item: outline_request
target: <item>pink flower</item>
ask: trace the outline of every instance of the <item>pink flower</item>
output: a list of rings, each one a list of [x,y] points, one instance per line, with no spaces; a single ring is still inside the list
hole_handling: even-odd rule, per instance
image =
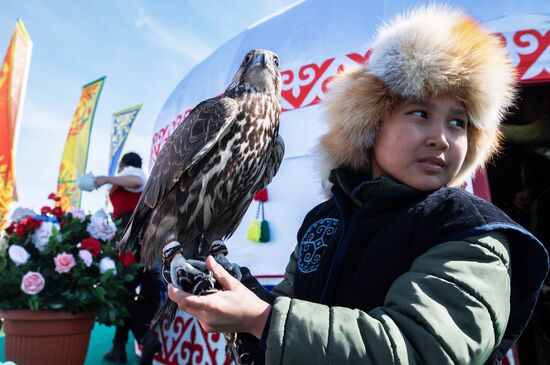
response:
[[[29,271],[23,276],[21,284],[21,289],[25,294],[33,295],[37,294],[42,291],[45,285],[45,281],[43,276],[39,272],[35,272]]]
[[[74,207],[71,207],[67,212],[67,213],[71,213],[73,215],[73,219],[77,219],[81,221],[82,221],[85,219],[86,215],[85,211]]]
[[[68,254],[65,252],[63,252],[59,254],[54,258],[55,266],[55,270],[59,273],[66,273],[70,271],[72,267],[74,267],[76,264],[74,257],[72,254]]]

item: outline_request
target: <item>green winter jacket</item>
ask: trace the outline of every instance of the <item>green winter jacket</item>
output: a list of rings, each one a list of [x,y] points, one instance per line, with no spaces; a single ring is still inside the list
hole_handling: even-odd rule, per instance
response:
[[[464,240],[441,243],[430,249],[416,259],[409,271],[395,281],[386,296],[384,305],[376,308],[367,313],[360,310],[341,307],[329,307],[325,305],[294,299],[294,277],[297,269],[298,245],[292,254],[286,269],[285,278],[272,292],[278,296],[274,302],[267,341],[266,364],[483,364],[503,337],[510,311],[510,255],[507,240],[503,233],[491,232]]]

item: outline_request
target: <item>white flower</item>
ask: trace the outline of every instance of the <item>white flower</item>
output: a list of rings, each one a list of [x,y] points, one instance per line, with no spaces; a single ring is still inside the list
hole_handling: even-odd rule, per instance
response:
[[[114,261],[112,259],[108,257],[105,257],[101,259],[99,263],[100,272],[103,273],[107,271],[112,269],[114,274],[116,274],[116,265]]]
[[[102,210],[100,210],[91,217],[91,220],[87,227],[87,230],[93,238],[100,239],[107,241],[113,238],[116,232],[116,226],[110,217]]]
[[[57,227],[56,228],[59,233],[60,228],[59,224],[51,222],[42,221],[40,226],[35,232],[32,237],[32,241],[35,246],[39,251],[43,251],[47,245],[50,237],[51,237],[53,227]]]
[[[27,208],[21,207],[17,207],[19,208],[15,209],[10,218],[10,221],[17,222],[27,217],[33,217],[37,214],[32,210]]]
[[[89,267],[91,266],[92,262],[93,261],[91,252],[87,250],[79,250],[79,256],[86,266]]]
[[[8,254],[10,258],[17,266],[25,264],[28,260],[30,256],[30,255],[22,246],[16,245],[11,245],[8,250]]]
[[[75,207],[71,207],[67,212],[67,213],[71,213],[74,219],[78,219],[78,220],[82,221],[85,219],[86,215],[85,211],[77,208]]]

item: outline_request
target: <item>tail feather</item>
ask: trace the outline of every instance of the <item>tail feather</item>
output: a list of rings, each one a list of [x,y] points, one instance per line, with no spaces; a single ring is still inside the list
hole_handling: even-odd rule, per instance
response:
[[[142,248],[141,235],[142,227],[146,226],[146,218],[148,213],[147,211],[143,212],[143,210],[140,206],[140,204],[138,204],[133,213],[124,231],[121,239],[117,245],[117,249],[122,251],[133,250],[137,251],[139,257],[142,253]],[[148,207],[146,210],[150,210]]]
[[[123,235],[120,241],[118,242],[117,247],[119,250],[124,251],[128,250],[130,239],[133,223],[133,214],[123,233]]]
[[[175,318],[178,307],[177,304],[168,298],[167,298],[160,308],[157,311],[153,317],[149,325],[151,329],[155,329],[153,328],[162,321],[165,320],[169,321],[171,324]]]

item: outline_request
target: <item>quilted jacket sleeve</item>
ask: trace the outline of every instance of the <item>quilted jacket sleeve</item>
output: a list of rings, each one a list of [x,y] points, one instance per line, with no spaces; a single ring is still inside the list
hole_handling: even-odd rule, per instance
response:
[[[373,364],[483,364],[503,336],[509,315],[510,283],[510,258],[508,244],[503,234],[494,232],[460,241],[447,242],[437,245],[415,260],[410,270],[395,281],[386,296],[384,305],[369,312],[340,307],[332,307],[281,296],[277,298],[273,307],[266,354],[266,364],[318,364],[322,363],[339,364],[350,363]],[[296,267],[296,251],[291,258],[285,279],[277,289],[277,294],[292,295],[292,276]]]
[[[295,249],[290,256],[289,261],[285,270],[285,275],[283,280],[276,286],[272,289],[272,293],[277,296],[294,297],[294,278],[296,270],[299,245],[297,245]]]

